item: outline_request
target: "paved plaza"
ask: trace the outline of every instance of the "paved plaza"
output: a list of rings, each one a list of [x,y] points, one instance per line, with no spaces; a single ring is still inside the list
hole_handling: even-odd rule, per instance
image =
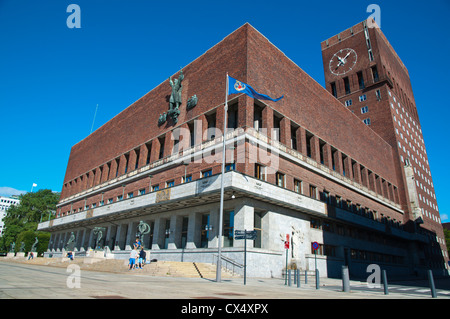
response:
[[[109,272],[85,270],[74,264],[67,263],[67,267],[56,267],[14,262],[1,258],[0,263],[0,298],[5,299],[108,299],[219,299],[252,299],[256,300],[273,299],[409,299],[413,298],[426,299],[431,299],[430,290],[426,280],[390,285],[388,295],[383,294],[383,288],[368,288],[366,282],[351,281],[351,291],[346,293],[342,291],[342,283],[340,279],[320,278],[320,289],[316,289],[314,279],[310,278],[308,283],[301,282],[300,288],[293,284],[289,288],[282,279],[248,278],[245,286],[242,278],[224,278],[220,284],[211,279],[149,276],[137,269],[126,272],[115,273]],[[448,279],[442,281],[436,280],[436,284],[438,299],[450,299],[450,287]]]

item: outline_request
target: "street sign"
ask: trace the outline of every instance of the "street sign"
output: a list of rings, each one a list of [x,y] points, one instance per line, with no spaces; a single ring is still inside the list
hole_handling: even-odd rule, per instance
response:
[[[312,245],[313,250],[315,250],[315,251],[319,249],[319,243],[315,242],[313,242]]]
[[[285,249],[289,249],[290,247],[290,238],[289,234],[286,234],[286,239],[284,243],[284,247]]]
[[[256,230],[251,231],[243,230],[235,230],[234,239],[239,240],[245,240],[244,245],[244,285],[246,285],[246,261],[247,249],[247,245],[246,240],[256,240],[257,236],[257,234]]]
[[[256,240],[257,236],[257,234],[256,230],[250,231],[235,230],[235,235],[234,239],[239,240],[245,239],[252,240]]]

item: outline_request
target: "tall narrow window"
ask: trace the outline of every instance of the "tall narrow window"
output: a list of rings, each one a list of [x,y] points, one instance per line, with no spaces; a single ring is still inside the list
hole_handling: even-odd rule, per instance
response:
[[[298,193],[302,194],[302,181],[300,180],[295,179],[294,182],[294,191]]]
[[[379,102],[381,99],[381,92],[378,88],[378,90],[376,90],[376,97]]]
[[[215,138],[216,136],[216,113],[214,113],[206,116],[207,124],[207,140],[211,140]]]
[[[311,147],[312,138],[315,136],[308,132],[306,132],[306,150],[307,154],[305,154],[309,157],[311,157],[312,156]]]
[[[262,230],[263,232],[262,225],[262,220],[265,213],[261,212],[254,211],[254,230],[255,230],[257,234],[256,239],[254,242],[254,248],[262,248]]]
[[[262,126],[263,128],[262,117],[262,108],[255,104],[254,107],[254,116],[253,121],[254,129],[257,130],[261,130]]]
[[[317,199],[317,190],[316,186],[310,185],[309,190],[309,194],[310,198]]]
[[[201,236],[201,240],[200,238],[201,243],[201,245],[200,243],[201,248],[206,248],[208,247],[209,233],[211,229],[210,228],[210,215],[208,214],[203,214],[202,217]]]
[[[331,85],[331,92],[333,96],[337,98],[337,93],[336,86],[335,82],[332,82]]]
[[[261,180],[265,180],[265,167],[259,164],[255,164],[255,176],[256,178]]]
[[[152,144],[150,143],[149,143],[145,144],[145,145],[147,149],[147,153],[146,164],[147,166],[150,162],[151,156],[151,150]]]
[[[189,146],[187,147],[193,147],[195,144],[195,136],[194,123],[188,123],[188,125],[190,136]]]
[[[336,162],[335,162],[337,154],[337,150],[336,149],[332,149],[331,153],[332,165],[332,169],[335,170],[336,170]]]
[[[223,242],[223,247],[231,247],[233,246],[234,226],[234,211],[228,211],[223,213],[223,237],[224,235]]]
[[[160,137],[159,140],[160,145],[159,156],[158,158],[161,159],[164,157],[164,149],[165,141],[165,137]]]
[[[320,163],[323,164],[324,164],[324,149],[326,145],[327,144],[323,141],[321,140],[319,141],[320,153]]]
[[[343,175],[345,176],[347,175],[346,170],[346,165],[347,157],[346,155],[342,153],[342,165]]]
[[[297,143],[296,132],[297,128],[293,126],[291,126],[291,148],[295,150],[297,150]]]
[[[274,140],[279,141],[280,141],[280,134],[281,122],[281,118],[280,118],[275,115],[273,117],[273,123],[274,135],[272,137]]]
[[[372,74],[374,83],[378,82],[379,81],[379,77],[378,73],[377,66],[374,66],[370,69],[372,70]]]
[[[238,110],[237,105],[234,105],[230,107],[228,111],[228,128],[235,129],[238,127]]]
[[[285,187],[285,175],[279,172],[277,172],[276,175],[276,180],[277,186],[284,187]]]
[[[140,152],[140,151],[141,150],[137,149],[135,150],[136,156],[135,168],[136,170],[139,166]]]
[[[169,239],[171,230],[170,227],[170,219],[166,219],[165,222],[165,232],[164,245],[164,249],[167,249],[168,247]]]
[[[350,94],[350,85],[348,77],[346,77],[342,80],[344,80],[344,84],[345,92],[346,94]]]
[[[117,159],[115,159],[116,168],[115,177],[117,177],[119,173],[119,160]]]
[[[129,156],[129,154],[126,154],[125,157],[125,173],[129,172],[128,171]]]
[[[363,75],[361,71],[359,72],[357,72],[357,74],[359,86],[360,89],[364,89],[365,87]]]

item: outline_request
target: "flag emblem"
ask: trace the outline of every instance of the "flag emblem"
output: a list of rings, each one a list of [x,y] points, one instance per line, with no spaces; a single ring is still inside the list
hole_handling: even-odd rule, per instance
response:
[[[234,86],[235,90],[240,91],[242,91],[246,89],[246,85],[239,81],[236,81],[236,82]]]
[[[271,100],[275,102],[276,102],[283,98],[283,96],[280,97],[275,99],[265,94],[258,93],[257,91],[253,89],[250,85],[243,82],[237,80],[227,75],[228,89],[227,95],[239,93],[243,93],[253,98],[261,100]]]

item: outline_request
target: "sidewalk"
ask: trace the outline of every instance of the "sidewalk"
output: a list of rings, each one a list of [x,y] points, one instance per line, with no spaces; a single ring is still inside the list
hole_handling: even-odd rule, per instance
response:
[[[357,289],[366,286],[366,282],[350,281],[351,292],[346,293],[342,291],[342,283],[341,279],[320,278],[320,289],[315,289],[315,282],[313,277],[308,277],[308,284],[304,284],[304,276],[299,289],[292,281],[292,286],[285,285],[284,279],[268,278],[247,278],[247,285],[243,285],[243,278],[223,278],[219,284],[212,279],[150,276],[137,269],[129,271],[125,270],[119,272],[103,271],[78,267],[81,263],[66,263],[57,267],[41,264],[37,261],[22,262],[12,261],[5,258],[0,258],[0,298],[28,298],[55,299],[66,298],[72,299],[87,298],[178,299],[314,299],[431,299],[430,294],[415,295],[406,290],[384,295],[383,289]],[[80,288],[69,289],[66,282],[73,271],[68,272],[68,265],[79,269]],[[124,261],[115,260],[115,264],[122,264],[120,268],[124,266]],[[439,299],[450,298],[450,296],[439,295]]]

